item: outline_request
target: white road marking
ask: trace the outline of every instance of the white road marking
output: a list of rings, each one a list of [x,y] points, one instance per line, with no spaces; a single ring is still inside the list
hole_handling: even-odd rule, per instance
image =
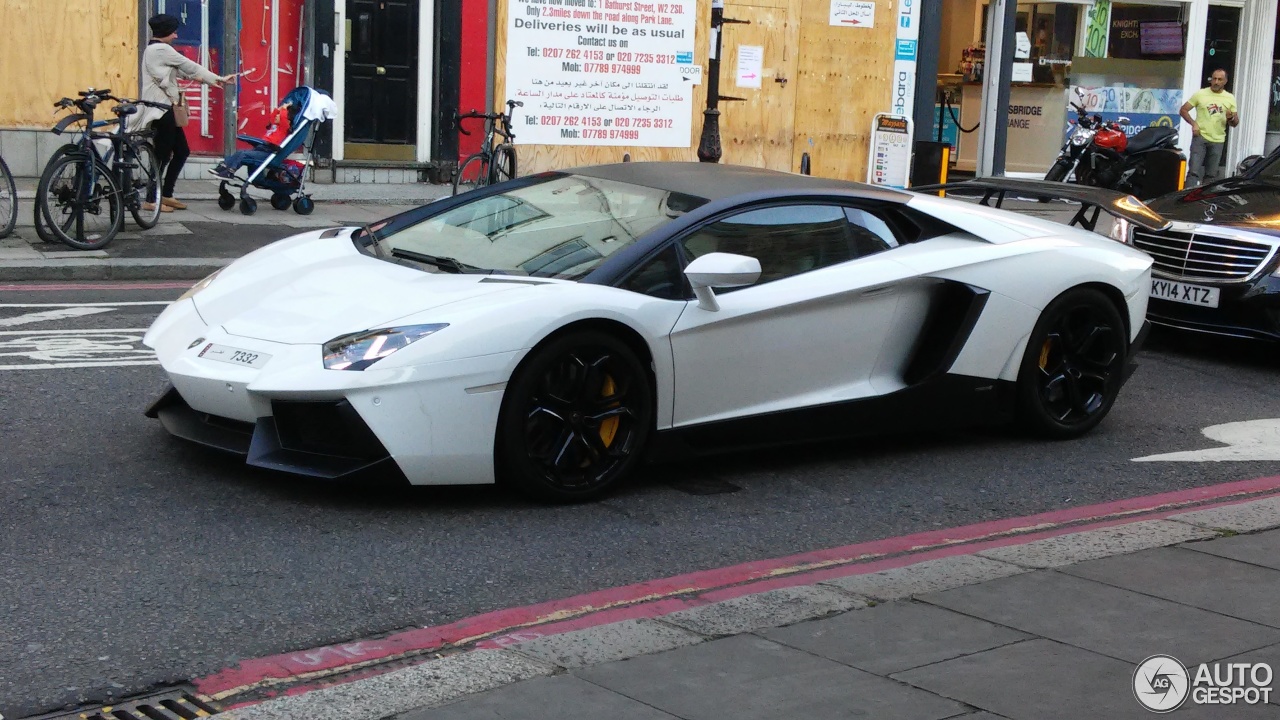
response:
[[[88,330],[52,330],[0,331],[0,370],[22,370],[149,365],[158,364],[154,352],[141,344],[146,329],[92,329]]]
[[[1162,461],[1183,462],[1262,461],[1280,461],[1280,419],[1265,419],[1261,420],[1235,422],[1207,427],[1202,430],[1204,436],[1228,446],[1200,450],[1177,452],[1134,458],[1133,462],[1158,462]]]
[[[0,327],[10,327],[34,323],[61,320],[114,311],[115,307],[65,307],[38,312],[25,314],[7,318],[0,318]]]

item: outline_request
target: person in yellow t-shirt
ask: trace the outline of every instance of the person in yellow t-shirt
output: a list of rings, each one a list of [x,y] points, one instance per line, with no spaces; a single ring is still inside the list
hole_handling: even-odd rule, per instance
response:
[[[1181,118],[1190,125],[1193,135],[1186,181],[1186,187],[1192,187],[1215,180],[1218,176],[1225,143],[1227,126],[1236,127],[1239,123],[1236,100],[1233,95],[1225,90],[1228,76],[1224,69],[1215,69],[1210,76],[1210,86],[1196,91],[1180,109]],[[1190,113],[1192,108],[1196,113],[1194,120]]]

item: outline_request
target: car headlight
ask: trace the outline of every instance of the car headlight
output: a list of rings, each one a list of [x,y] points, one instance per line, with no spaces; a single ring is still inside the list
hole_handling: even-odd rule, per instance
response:
[[[359,371],[405,347],[411,343],[447,327],[448,323],[405,326],[368,330],[335,338],[323,346],[323,361],[325,369]]]
[[[1112,239],[1125,244],[1131,244],[1132,234],[1132,224],[1128,221],[1122,218],[1114,218],[1109,236]]]
[[[205,277],[181,295],[178,301],[182,301],[195,295],[204,289],[208,287],[221,272],[225,268],[220,269]]]

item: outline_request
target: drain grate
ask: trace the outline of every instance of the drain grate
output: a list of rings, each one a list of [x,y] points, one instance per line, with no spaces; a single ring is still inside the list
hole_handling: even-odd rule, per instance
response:
[[[43,716],[29,720],[191,720],[213,716],[220,711],[210,704],[199,699],[188,690],[174,689],[165,692],[128,700],[100,708]]]

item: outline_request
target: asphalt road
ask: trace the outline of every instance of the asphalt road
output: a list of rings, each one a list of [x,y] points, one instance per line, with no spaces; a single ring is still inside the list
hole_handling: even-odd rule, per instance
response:
[[[1280,462],[1134,463],[1133,457],[1216,446],[1200,430],[1218,423],[1280,417],[1280,361],[1271,348],[1156,334],[1109,419],[1085,439],[1051,444],[1004,432],[904,436],[737,455],[686,465],[648,467],[637,481],[606,502],[570,507],[533,506],[490,487],[443,489],[341,489],[245,467],[237,461],[173,439],[141,412],[166,384],[155,364],[68,368],[87,357],[147,362],[136,341],[163,305],[182,292],[176,288],[118,289],[0,291],[0,439],[4,471],[0,483],[0,713],[11,719],[82,702],[103,702],[212,672],[243,659],[452,620],[473,614],[686,572],[884,537],[1277,473]],[[30,314],[68,311],[43,303],[108,303],[70,319]]]

